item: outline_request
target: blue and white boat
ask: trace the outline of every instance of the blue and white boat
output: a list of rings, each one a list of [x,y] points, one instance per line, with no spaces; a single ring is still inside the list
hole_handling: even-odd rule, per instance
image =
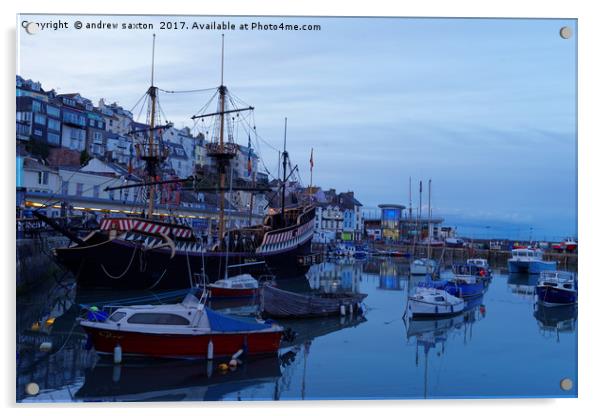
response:
[[[444,286],[444,290],[454,296],[465,299],[480,296],[485,292],[485,285],[483,280],[474,275],[466,274],[455,274],[453,278],[449,279]]]
[[[510,273],[525,273],[538,274],[544,271],[552,271],[556,270],[556,262],[552,261],[543,261],[543,253],[541,250],[537,250],[526,248],[521,248],[512,250],[512,256],[508,261],[508,268]]]
[[[542,304],[547,306],[564,305],[568,305],[577,303],[577,282],[574,273],[559,271],[543,271],[540,275],[536,289],[538,300]]]
[[[485,284],[483,280],[471,275],[452,274],[452,277],[445,280],[430,280],[425,282],[421,282],[417,285],[420,287],[432,288],[444,290],[453,296],[464,299],[477,297],[482,295],[485,290]]]
[[[491,269],[488,263],[487,259],[475,258],[467,259],[466,264],[470,267],[475,267],[475,273],[479,275],[482,279],[491,279],[492,275]]]
[[[454,315],[460,313],[464,310],[464,300],[456,297],[444,290],[424,287],[417,287],[414,295],[409,296],[408,303],[408,310],[411,318],[426,317],[442,317]]]

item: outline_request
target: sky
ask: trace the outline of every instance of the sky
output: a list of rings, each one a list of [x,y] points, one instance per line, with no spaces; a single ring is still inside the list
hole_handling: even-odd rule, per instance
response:
[[[277,174],[277,148],[282,148],[284,118],[288,117],[287,148],[306,186],[310,182],[309,160],[312,147],[314,154],[313,184],[342,191],[353,190],[369,216],[377,212],[378,203],[409,204],[409,182],[412,177],[412,206],[418,205],[418,181],[423,180],[423,212],[427,212],[427,180],[432,179],[432,215],[441,216],[466,237],[557,239],[577,235],[576,20],[530,19],[304,18],[224,17],[26,16],[20,19],[42,23],[68,22],[69,29],[45,29],[32,36],[20,29],[18,36],[18,73],[60,93],[78,92],[96,103],[101,97],[131,109],[149,86],[152,36],[156,32],[155,85],[165,90],[189,90],[216,87],[220,84],[221,33],[225,33],[224,84],[238,97],[255,107],[254,118],[261,139],[257,150],[272,174]],[[164,115],[178,127],[193,126],[190,118],[209,100],[210,92],[160,95]],[[238,30],[240,23],[319,24],[321,30],[305,31]],[[76,19],[82,22],[153,23],[153,29],[123,30],[73,29]],[[235,23],[237,30],[191,29],[192,23],[208,24],[214,21]],[[160,29],[160,22],[184,22],[188,29]],[[573,36],[565,40],[558,34],[562,26],[571,27]],[[246,134],[237,141],[246,145]]]

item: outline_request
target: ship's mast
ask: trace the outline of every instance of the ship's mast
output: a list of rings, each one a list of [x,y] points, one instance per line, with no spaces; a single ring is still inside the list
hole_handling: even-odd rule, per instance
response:
[[[154,85],[154,67],[155,45],[155,34],[153,34],[152,60],[151,71],[151,85],[148,91],[151,101],[151,107],[148,154],[148,171],[151,181],[156,181],[156,165],[158,161],[155,157],[159,156],[155,154],[154,143],[155,114],[156,110],[156,88]],[[148,213],[148,218],[152,219],[154,208],[155,188],[152,184],[149,190]]]
[[[224,140],[225,104],[226,88],[224,85],[224,36],[222,33],[222,45],[221,68],[221,80],[219,90],[220,125],[219,140],[219,149],[220,153],[224,154]],[[220,200],[219,198],[220,205],[219,216],[218,235],[221,240],[224,236],[225,220],[225,194],[224,189],[226,176],[225,165],[223,161],[219,167],[220,181]]]
[[[287,118],[285,118],[284,135],[284,148],[282,154],[283,163],[282,161],[283,171],[282,193],[281,206],[281,212],[283,221],[283,225],[286,226],[285,208],[286,186],[286,170],[288,159],[288,153],[286,150],[286,145],[287,123]]]

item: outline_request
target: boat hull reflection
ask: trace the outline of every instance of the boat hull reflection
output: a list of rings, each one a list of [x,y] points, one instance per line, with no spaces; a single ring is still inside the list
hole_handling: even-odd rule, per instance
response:
[[[107,360],[100,360],[93,369],[86,372],[84,385],[75,393],[75,398],[84,401],[147,401],[220,400],[226,395],[254,385],[275,382],[281,375],[279,358],[275,355],[268,357],[255,357],[244,362],[235,369],[222,371],[217,368],[218,362],[199,360],[192,361],[172,360],[129,360],[121,365],[114,365]]]

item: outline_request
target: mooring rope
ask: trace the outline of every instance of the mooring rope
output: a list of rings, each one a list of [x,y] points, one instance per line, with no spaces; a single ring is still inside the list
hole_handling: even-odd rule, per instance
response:
[[[114,276],[109,273],[108,272],[102,263],[100,264],[102,269],[107,276],[112,279],[117,280],[123,277],[129,270],[132,264],[135,257],[136,251],[137,253],[138,246],[135,246],[133,253],[128,265],[124,271],[124,272],[117,276]]]

